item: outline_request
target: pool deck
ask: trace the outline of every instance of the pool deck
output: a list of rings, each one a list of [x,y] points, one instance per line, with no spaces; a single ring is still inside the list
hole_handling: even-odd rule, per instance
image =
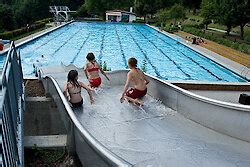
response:
[[[214,90],[188,90],[196,94],[213,99],[217,100],[231,103],[240,104],[239,101],[240,94],[244,93],[250,95],[250,91],[226,91],[220,90],[222,91]]]

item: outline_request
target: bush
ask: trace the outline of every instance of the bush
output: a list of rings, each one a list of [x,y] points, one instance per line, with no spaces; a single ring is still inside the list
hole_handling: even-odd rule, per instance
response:
[[[45,27],[46,23],[44,22],[38,22],[34,23],[36,24],[30,25],[30,27],[28,31],[27,27],[20,28],[12,31],[7,31],[3,33],[0,34],[0,39],[11,39],[15,37],[20,36],[30,31],[32,31]]]
[[[215,42],[229,47],[242,52],[248,54],[250,54],[250,46],[246,44],[232,41],[228,39],[227,39],[212,35],[213,34],[205,34],[203,29],[197,28],[200,26],[194,26],[187,25],[183,26],[183,31],[187,32],[200,37],[203,38],[210,40]]]
[[[39,20],[35,22],[35,24],[38,23],[45,23],[45,24],[53,21],[53,19],[51,18],[47,18],[45,19]]]
[[[146,22],[142,19],[136,19],[136,20],[132,22],[134,23],[144,23]]]
[[[85,21],[103,21],[103,19],[101,18],[85,18],[81,20]]]
[[[7,5],[0,3],[0,16],[1,14],[0,21],[0,27],[5,30],[12,30],[14,27],[14,18],[13,20],[14,14],[13,9],[8,5]]]
[[[8,31],[0,34],[0,39],[10,39],[14,37],[13,34],[13,32],[12,31]]]

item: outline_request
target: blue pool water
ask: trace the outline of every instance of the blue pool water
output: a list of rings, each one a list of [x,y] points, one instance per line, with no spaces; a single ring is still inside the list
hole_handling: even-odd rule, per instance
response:
[[[21,52],[24,75],[29,75],[33,73],[33,69],[32,65],[38,60],[44,62],[39,65],[47,66],[64,64],[67,65],[71,63],[79,67],[83,67],[86,61],[85,58],[88,52],[92,52],[95,54],[97,61],[101,63],[106,62],[107,66],[112,70],[127,69],[127,59],[130,57],[134,57],[138,59],[140,68],[146,69],[146,72],[161,79],[168,80],[188,80],[211,81],[234,82],[245,82],[244,79],[225,68],[185,46],[181,44],[177,41],[145,25],[133,24],[98,23],[94,22],[89,23],[85,22],[74,22],[70,24],[28,43],[20,47]],[[4,60],[4,56],[0,58],[0,64],[2,64]],[[46,57],[42,60],[41,55]]]

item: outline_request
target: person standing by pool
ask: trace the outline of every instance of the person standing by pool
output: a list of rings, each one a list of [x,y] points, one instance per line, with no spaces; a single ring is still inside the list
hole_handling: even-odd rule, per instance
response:
[[[86,57],[86,58],[88,61],[84,68],[84,71],[86,76],[89,81],[89,86],[93,88],[96,88],[100,86],[102,81],[101,80],[100,76],[99,75],[99,71],[106,77],[109,82],[110,80],[106,74],[97,62],[96,63],[95,57],[93,53],[88,53]]]
[[[141,70],[137,68],[137,60],[134,58],[130,58],[128,61],[129,68],[132,69],[128,72],[127,77],[127,79],[121,99],[120,98],[121,104],[125,99],[129,102],[131,102],[136,105],[143,105],[143,103],[141,100],[147,93],[147,85],[149,82],[149,81],[145,75]],[[129,89],[128,90],[130,82],[134,83],[134,87]]]
[[[90,99],[90,103],[93,104],[94,100],[91,91],[93,90],[87,86],[83,83],[79,81],[78,80],[78,72],[75,70],[71,70],[68,74],[68,80],[64,87],[64,95],[67,97],[73,108],[77,108],[82,106],[83,104],[83,99],[81,95],[81,88],[82,88],[86,89],[89,95]]]

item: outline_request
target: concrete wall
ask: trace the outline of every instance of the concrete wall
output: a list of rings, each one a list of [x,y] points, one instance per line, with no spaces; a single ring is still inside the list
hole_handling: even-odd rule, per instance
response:
[[[62,121],[57,107],[53,101],[52,98],[38,97],[40,98],[31,98],[27,97],[26,102],[26,110],[24,114],[24,132],[25,136],[34,136],[49,135],[66,134],[66,130]]]

